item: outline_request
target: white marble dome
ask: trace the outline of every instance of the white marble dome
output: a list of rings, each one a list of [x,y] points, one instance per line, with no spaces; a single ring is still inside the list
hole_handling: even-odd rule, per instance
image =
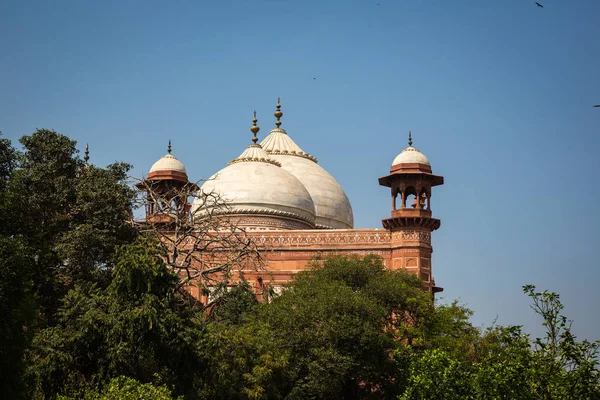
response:
[[[177,158],[173,156],[169,153],[162,157],[151,166],[149,173],[160,171],[176,171],[186,173],[186,169],[182,162],[180,162]]]
[[[405,149],[399,154],[397,155],[393,161],[392,166],[395,166],[401,164],[412,164],[416,163],[420,164],[424,164],[428,166],[432,166],[426,156],[412,146],[410,146]]]
[[[268,218],[264,218],[264,228],[286,229],[297,228],[309,228],[314,227],[315,219],[315,205],[308,191],[300,181],[291,173],[280,167],[279,163],[270,159],[266,152],[258,145],[252,144],[240,156],[210,178],[202,185],[201,190],[205,193],[217,193],[228,206],[227,214],[233,214],[262,217],[271,217],[285,221],[291,221],[288,228],[285,223],[271,226]]]
[[[350,201],[339,183],[323,168],[317,164],[316,158],[304,152],[289,136],[284,129],[274,128],[260,144],[271,158],[281,163],[281,167],[295,176],[305,187],[313,200],[316,214],[315,223],[317,228],[344,229],[353,229],[353,213]]]

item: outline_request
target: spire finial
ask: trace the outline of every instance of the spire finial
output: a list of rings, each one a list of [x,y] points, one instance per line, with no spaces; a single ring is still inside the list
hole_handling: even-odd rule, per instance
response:
[[[171,144],[171,140],[169,138],[168,147],[168,154],[171,154],[172,148]]]
[[[411,131],[409,131],[408,139],[408,143],[409,147],[412,147],[412,138]]]
[[[258,140],[257,135],[260,129],[257,125],[256,111],[254,109],[254,116],[252,122],[253,120],[253,125],[250,129],[254,136],[253,135],[252,141],[255,145],[256,144]]]
[[[280,97],[278,97],[278,101],[276,106],[277,108],[277,109],[274,114],[274,115],[277,119],[275,123],[278,129],[281,125],[281,121],[280,120],[283,114],[281,110],[280,111],[281,106],[280,101]]]
[[[88,164],[89,158],[89,147],[87,143],[86,142],[85,153],[84,160],[85,164]]]

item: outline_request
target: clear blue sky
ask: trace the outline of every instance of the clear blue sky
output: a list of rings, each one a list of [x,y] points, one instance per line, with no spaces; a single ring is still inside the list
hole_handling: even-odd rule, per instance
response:
[[[600,102],[600,1],[542,0],[543,10],[528,0],[485,1],[481,0],[197,1],[1,1],[0,7],[0,130],[13,141],[37,128],[52,128],[77,140],[81,149],[89,142],[93,162],[102,166],[119,159],[132,163],[138,176],[146,173],[153,162],[165,153],[168,139],[173,139],[173,153],[184,162],[192,179],[207,178],[240,153],[250,143],[252,110],[257,109],[262,138],[273,126],[276,97],[282,96],[283,126],[303,149],[313,155],[344,187],[352,203],[357,227],[381,227],[381,219],[389,216],[389,189],[378,186],[377,178],[386,174],[393,159],[406,145],[407,132],[412,129],[415,146],[430,158],[435,173],[444,175],[447,183],[433,192],[432,208],[443,227],[434,234],[434,275],[447,300],[458,298],[474,310],[476,324],[524,324],[530,332],[541,333],[520,286],[530,284],[560,293],[577,334],[586,338],[600,338],[599,290],[600,268],[596,253],[600,247],[599,180],[600,110],[591,106]]]

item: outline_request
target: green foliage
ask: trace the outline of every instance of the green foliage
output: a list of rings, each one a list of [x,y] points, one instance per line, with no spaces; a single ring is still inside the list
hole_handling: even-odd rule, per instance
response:
[[[33,259],[28,253],[20,238],[10,238],[0,235],[0,391],[6,398],[18,398],[21,390],[21,377],[24,369],[23,352],[33,332],[35,320],[35,306],[32,289],[32,271]]]
[[[396,271],[386,271],[378,257],[338,257],[326,260],[309,271],[297,275],[282,294],[271,302],[262,304],[233,300],[232,314],[224,313],[211,324],[208,347],[212,361],[203,394],[211,398],[365,398],[397,395],[399,399],[537,399],[598,398],[597,343],[577,342],[571,333],[567,320],[558,313],[562,308],[558,296],[547,292],[536,293],[529,287],[526,292],[532,296],[534,310],[540,314],[549,330],[546,338],[533,341],[518,327],[494,327],[484,330],[473,327],[469,319],[473,312],[456,303],[434,307],[428,294],[421,290],[421,283],[414,275]]]
[[[528,336],[522,332],[520,327],[498,327],[488,329],[479,340],[477,355],[478,360],[471,364],[464,365],[471,371],[472,377],[470,383],[472,387],[472,391],[477,394],[474,398],[487,399],[529,399],[538,398],[533,396],[530,375],[533,367],[534,355],[531,351],[530,342]]]
[[[471,394],[469,371],[463,366],[461,362],[451,356],[442,350],[435,349],[433,350],[427,350],[421,354],[412,353],[410,357],[414,359],[410,361],[410,367],[406,391],[397,399],[404,400],[446,399],[449,400],[460,400],[468,398]]]
[[[362,398],[379,397],[394,390],[395,362],[390,355],[398,342],[397,336],[412,332],[407,329],[404,314],[409,314],[412,322],[420,322],[424,314],[434,312],[428,295],[421,290],[421,282],[411,274],[400,271],[386,271],[379,257],[371,256],[363,258],[341,256],[325,260],[322,265],[317,264],[309,271],[298,274],[282,294],[271,302],[261,304],[253,315],[240,325],[218,322],[211,326],[213,343],[210,352],[214,355],[208,379],[213,390],[206,397],[225,398],[334,398],[343,397]]]
[[[0,191],[4,190],[13,171],[17,165],[17,152],[12,146],[10,140],[1,138],[2,135],[0,131]]]
[[[458,351],[444,347],[423,351],[413,348],[398,349],[395,354],[398,364],[406,368],[399,374],[405,378],[399,381],[402,392],[398,399],[407,400],[432,398],[443,399],[562,399],[600,399],[600,377],[597,358],[600,342],[577,341],[571,330],[570,323],[561,313],[563,306],[557,293],[536,292],[534,286],[525,286],[524,291],[533,301],[532,308],[542,319],[547,332],[545,337],[531,341],[528,335],[523,333],[520,327],[498,327],[474,334],[467,330],[462,337],[458,336],[451,341],[457,343],[463,339],[472,349],[465,354],[466,346],[458,346]],[[436,335],[445,336],[449,329],[436,330]],[[436,347],[445,341],[434,340]]]
[[[590,342],[586,340],[578,342],[571,331],[571,323],[561,313],[564,307],[561,302],[558,294],[546,291],[540,292],[535,292],[535,286],[529,285],[523,288],[525,293],[532,299],[532,308],[543,320],[543,324],[546,328],[546,337],[534,339],[535,368],[532,374],[535,380],[534,393],[540,398],[549,399],[570,397],[579,399],[600,398],[600,374],[598,370],[598,350],[600,346],[600,341]]]
[[[246,280],[242,280],[233,288],[222,285],[218,287],[212,294],[219,297],[208,314],[209,320],[236,325],[242,324],[259,303],[252,289]]]
[[[101,393],[92,390],[88,390],[83,397],[83,400],[173,400],[170,390],[165,385],[158,386],[148,383],[140,383],[139,381],[126,377],[123,376],[112,379]],[[58,395],[57,400],[74,400],[76,399]],[[182,399],[180,396],[178,399]]]
[[[28,356],[32,361],[28,374],[30,385],[33,390],[32,397],[60,393],[77,397],[83,389],[100,387],[111,378],[123,375],[131,377],[143,382],[152,382],[155,374],[159,374],[169,385],[174,385],[178,393],[193,393],[198,379],[198,372],[203,370],[203,361],[197,350],[203,331],[203,324],[198,315],[174,291],[176,278],[156,255],[156,246],[141,237],[136,243],[123,247],[119,250],[110,285],[104,289],[95,284],[78,284],[65,296],[58,313],[58,322],[55,326],[42,330],[36,337]]]
[[[85,165],[77,156],[76,142],[63,135],[50,130],[39,129],[31,135],[20,139],[24,151],[20,154],[7,139],[0,139],[0,250],[3,254],[0,260],[0,301],[3,339],[0,344],[2,351],[0,365],[13,365],[1,375],[9,379],[15,376],[12,386],[17,387],[21,383],[23,350],[40,328],[53,326],[58,318],[57,310],[67,292],[77,284],[87,288],[95,282],[104,287],[110,282],[110,261],[116,246],[132,242],[136,233],[129,221],[130,206],[134,193],[125,182],[128,164],[114,164],[105,169]]]
[[[20,141],[25,150],[21,158],[20,168],[16,170],[11,180],[14,185],[12,188],[20,215],[19,232],[28,240],[28,244],[37,250],[37,255],[52,266],[59,264],[52,250],[60,234],[68,229],[69,215],[76,197],[74,186],[77,171],[81,163],[75,156],[77,152],[76,143],[65,136],[50,130],[38,129],[33,135],[21,137]]]
[[[74,187],[76,199],[71,206],[69,217],[69,225],[66,231],[59,236],[56,249],[61,259],[65,261],[65,267],[72,280],[93,279],[109,261],[115,249],[119,245],[130,242],[136,237],[136,232],[132,225],[126,222],[130,219],[131,207],[135,192],[127,186],[126,181],[130,165],[121,163],[109,165],[105,170],[88,164],[79,170]]]

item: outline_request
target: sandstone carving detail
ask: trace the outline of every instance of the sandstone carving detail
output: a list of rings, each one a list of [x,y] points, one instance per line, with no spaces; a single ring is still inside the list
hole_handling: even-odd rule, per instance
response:
[[[428,232],[409,230],[407,231],[398,231],[392,233],[392,241],[420,241],[431,245],[431,234],[432,233]]]
[[[390,241],[390,233],[382,230],[359,231],[355,230],[351,232],[307,232],[303,233],[293,232],[265,232],[260,234],[251,232],[250,235],[252,235],[259,246],[310,246],[321,245],[325,246],[338,245],[389,245]]]

